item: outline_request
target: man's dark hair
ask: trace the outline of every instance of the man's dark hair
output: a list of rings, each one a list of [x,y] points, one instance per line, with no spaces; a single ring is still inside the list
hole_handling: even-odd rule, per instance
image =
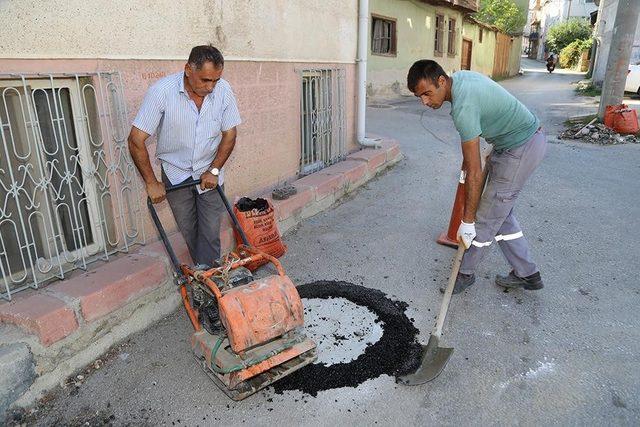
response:
[[[208,45],[202,45],[194,47],[192,49],[188,59],[188,63],[194,65],[197,70],[201,69],[204,63],[208,62],[212,62],[216,69],[224,66],[224,60],[223,56],[219,50],[210,44]]]
[[[438,88],[438,79],[441,75],[448,79],[449,77],[438,63],[432,60],[423,59],[415,62],[410,69],[407,76],[407,86],[410,91],[414,92],[420,80],[427,80],[434,84]]]

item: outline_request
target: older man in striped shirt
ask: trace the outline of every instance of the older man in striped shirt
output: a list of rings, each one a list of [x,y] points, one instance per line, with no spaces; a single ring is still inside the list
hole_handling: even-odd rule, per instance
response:
[[[145,183],[147,193],[153,202],[157,203],[167,198],[179,229],[184,237],[193,261],[202,268],[210,267],[220,258],[219,219],[224,207],[217,192],[209,190],[224,182],[224,165],[233,150],[236,139],[236,127],[241,121],[235,98],[228,82],[221,78],[225,61],[219,50],[210,45],[193,47],[183,71],[163,78],[150,87],[135,119],[128,140],[128,144],[133,160]],[[162,166],[162,177],[159,181],[153,171],[145,142],[153,134],[157,134],[156,155]],[[201,185],[186,188],[166,194],[165,186],[201,179]]]

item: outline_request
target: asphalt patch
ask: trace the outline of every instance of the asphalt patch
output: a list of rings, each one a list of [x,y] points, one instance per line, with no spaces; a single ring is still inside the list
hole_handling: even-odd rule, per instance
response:
[[[382,337],[375,343],[367,347],[364,352],[355,359],[346,363],[338,363],[327,366],[319,363],[308,365],[273,384],[275,391],[280,394],[287,390],[298,390],[314,396],[320,391],[346,387],[356,387],[367,380],[376,378],[384,374],[398,377],[415,371],[419,367],[421,347],[417,340],[418,331],[405,314],[407,306],[406,302],[390,300],[382,291],[346,282],[336,281],[318,281],[296,287],[301,298],[317,298],[322,299],[343,298],[366,308],[376,314],[383,327]]]

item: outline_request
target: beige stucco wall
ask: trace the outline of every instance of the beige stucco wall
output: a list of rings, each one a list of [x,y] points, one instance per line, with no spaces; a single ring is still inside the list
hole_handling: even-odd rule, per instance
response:
[[[278,0],[262,1],[240,0],[101,0],[97,1],[77,0],[0,0],[0,58],[101,58],[124,59],[167,59],[184,60],[193,45],[211,43],[220,48],[227,59],[283,60],[288,61],[343,62],[354,63],[356,54],[357,26],[357,0]]]
[[[520,69],[521,65],[522,46],[523,40],[523,36],[514,37],[512,42],[509,60],[509,76],[513,76],[517,75]]]
[[[462,39],[461,35],[463,23],[461,12],[445,7],[437,7],[416,1],[396,0],[370,0],[370,17],[374,14],[396,19],[397,33],[397,56],[387,56],[373,55],[371,51],[372,25],[369,26],[368,43],[367,93],[370,98],[381,98],[410,93],[406,87],[406,77],[409,67],[418,59],[434,59],[449,73],[459,70],[461,59],[460,55]],[[457,20],[456,55],[451,56],[447,54],[447,31],[444,32],[444,53],[440,56],[434,56],[435,32],[435,13],[445,15],[445,30],[447,26],[449,17]]]
[[[471,70],[479,72],[491,77],[493,70],[494,56],[496,41],[496,32],[483,27],[483,39],[481,44],[479,38],[480,26],[472,22],[465,21],[463,29],[463,37],[470,39],[473,43],[472,47]]]

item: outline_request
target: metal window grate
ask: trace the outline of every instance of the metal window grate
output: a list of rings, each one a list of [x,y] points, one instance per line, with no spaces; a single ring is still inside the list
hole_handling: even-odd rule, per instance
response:
[[[456,19],[449,18],[448,27],[448,54],[452,55],[456,55],[457,42],[456,23]]]
[[[439,53],[443,53],[443,45],[444,23],[444,15],[436,15],[435,20],[435,27],[434,48],[434,52]]]
[[[300,71],[302,88],[301,105],[301,148],[300,175],[307,175],[343,159],[346,155],[345,93],[345,69],[306,69]]]
[[[115,252],[127,252],[133,244],[145,242],[141,194],[135,168],[130,158],[126,142],[127,120],[121,75],[117,72],[76,74],[0,74],[0,290],[0,297],[10,300],[13,293],[29,288],[36,288],[52,280],[61,279],[72,269],[87,269],[88,264],[99,259],[106,260]]]

